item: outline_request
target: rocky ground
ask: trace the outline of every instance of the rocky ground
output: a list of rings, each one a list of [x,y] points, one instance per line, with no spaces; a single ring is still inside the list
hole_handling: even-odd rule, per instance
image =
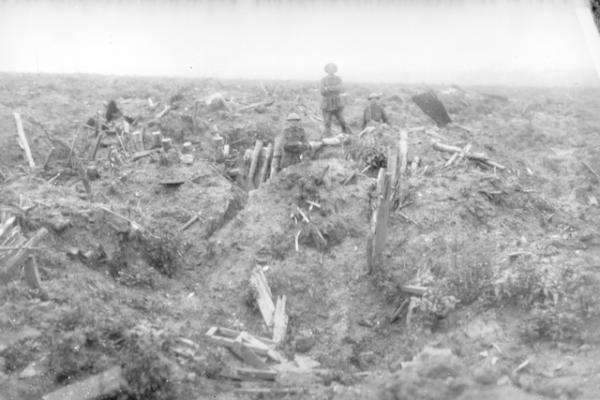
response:
[[[123,368],[126,390],[111,399],[251,398],[268,395],[245,393],[248,389],[267,388],[281,390],[267,396],[295,398],[378,399],[597,399],[600,395],[599,344],[597,340],[600,232],[599,186],[600,104],[598,89],[564,88],[434,87],[455,123],[440,129],[410,99],[425,88],[399,85],[347,84],[346,114],[354,134],[351,145],[323,150],[251,191],[227,172],[243,165],[242,154],[258,140],[268,143],[284,128],[287,113],[299,113],[310,140],[320,139],[319,93],[314,82],[267,82],[5,74],[0,75],[0,223],[14,215],[26,238],[42,227],[50,232],[34,251],[46,296],[30,289],[21,275],[0,287],[0,399],[33,399],[118,365]],[[260,264],[275,296],[286,295],[289,320],[286,339],[279,350],[287,359],[314,365],[301,371],[282,370],[274,382],[229,379],[226,371],[242,363],[226,350],[208,341],[205,333],[214,325],[270,337],[249,285],[250,273]],[[377,170],[367,170],[358,154],[362,145],[397,141],[401,129],[408,131],[408,161],[421,160],[401,180],[399,207],[391,213],[383,266],[372,274],[366,274],[366,245]],[[177,149],[184,140],[193,142],[195,162],[165,165],[156,154],[133,161],[130,141],[121,144],[108,137],[92,163],[89,156],[95,140],[93,130],[82,126],[112,99],[138,124],[172,137]],[[380,91],[393,127],[379,127],[359,140],[361,112],[371,91]],[[493,169],[466,159],[444,166],[451,155],[432,149],[433,140],[482,152],[507,170]],[[31,171],[16,138],[14,111],[20,112],[37,167]],[[215,161],[212,143],[217,134],[231,147],[231,158]],[[399,288],[407,284],[427,289],[394,315],[409,296]],[[86,188],[79,172],[95,165],[100,176]],[[217,92],[223,95],[227,109],[211,109],[204,101]],[[324,238],[320,240],[302,221],[301,209]],[[158,119],[152,118],[169,104],[175,107]],[[197,214],[198,221],[182,231],[181,227]],[[182,337],[196,343],[182,350]]]

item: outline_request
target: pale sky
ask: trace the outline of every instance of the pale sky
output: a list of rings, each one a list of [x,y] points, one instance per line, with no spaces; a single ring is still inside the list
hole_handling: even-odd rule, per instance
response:
[[[323,65],[331,61],[338,64],[340,76],[349,81],[510,85],[583,85],[600,83],[575,10],[574,0],[532,1],[503,0],[377,1],[195,1],[0,1],[0,71],[82,73],[274,79],[318,79],[323,73]]]

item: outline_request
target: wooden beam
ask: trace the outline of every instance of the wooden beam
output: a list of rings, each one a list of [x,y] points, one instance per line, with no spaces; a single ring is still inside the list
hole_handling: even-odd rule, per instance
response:
[[[36,167],[35,163],[32,156],[31,150],[24,131],[21,118],[19,113],[15,112],[14,115],[15,120],[17,129],[18,139],[20,145],[24,151],[25,155],[31,169]]]

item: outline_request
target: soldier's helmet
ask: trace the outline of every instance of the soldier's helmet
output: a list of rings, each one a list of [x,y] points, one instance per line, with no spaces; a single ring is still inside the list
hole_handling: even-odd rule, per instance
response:
[[[326,73],[331,74],[332,74],[336,73],[338,69],[336,65],[333,63],[328,63],[325,67],[324,69]]]
[[[293,112],[287,116],[286,120],[291,121],[299,121],[301,119],[299,115],[297,113]]]
[[[381,97],[380,94],[376,93],[372,92],[374,93],[370,93],[368,97],[369,100],[374,99],[379,99]]]

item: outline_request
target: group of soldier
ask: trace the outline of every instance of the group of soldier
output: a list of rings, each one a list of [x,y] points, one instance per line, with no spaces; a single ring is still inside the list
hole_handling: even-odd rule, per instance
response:
[[[344,104],[341,97],[343,90],[342,81],[340,77],[336,75],[337,67],[334,63],[330,63],[325,66],[326,76],[321,79],[320,84],[320,90],[322,97],[321,110],[322,110],[324,125],[324,131],[323,135],[327,137],[331,135],[331,127],[334,116],[338,122],[343,133],[348,134],[352,134],[343,116]],[[284,168],[290,165],[297,163],[301,160],[302,153],[306,150],[308,146],[299,146],[298,143],[307,143],[307,139],[306,134],[300,123],[301,117],[296,113],[293,112],[287,116],[288,125],[281,134],[281,138],[277,142],[284,148],[277,152],[283,156],[280,167]],[[388,118],[383,108],[379,103],[380,95],[376,93],[371,93],[368,98],[369,103],[364,110],[362,120],[362,126],[363,130],[371,121],[389,123]]]

